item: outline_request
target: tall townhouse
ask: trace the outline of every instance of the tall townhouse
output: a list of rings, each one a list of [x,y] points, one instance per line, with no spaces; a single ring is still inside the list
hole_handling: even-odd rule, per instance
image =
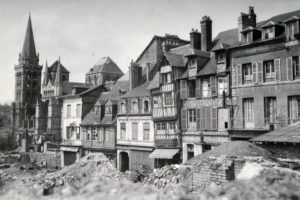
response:
[[[131,63],[129,70],[129,74],[130,90],[119,99],[119,108],[117,120],[117,167],[120,171],[133,170],[150,170],[154,168],[154,160],[148,157],[154,148],[154,130],[151,112],[152,113],[150,92],[148,88],[151,82],[149,80],[149,72],[146,78],[146,82],[138,85],[137,86],[134,80],[142,78],[142,69],[137,63]]]
[[[300,11],[296,11],[282,14],[256,24],[256,14],[251,6],[248,14],[242,13],[238,20],[238,33],[239,43],[230,49],[232,62],[231,71],[232,97],[233,101],[232,126],[230,133],[232,140],[239,139],[249,139],[268,131],[284,127],[299,120],[300,112],[300,69],[299,65],[300,47],[299,43],[300,35],[299,29]]]
[[[116,123],[118,108],[118,103],[121,96],[126,93],[129,89],[129,85],[128,74],[126,74],[117,81],[113,86],[105,85],[108,91],[102,92],[100,96],[97,100],[92,109],[83,119],[81,125],[81,129],[83,145],[84,150],[86,155],[90,152],[100,152],[106,155],[110,159],[116,163],[116,147],[117,123]]]

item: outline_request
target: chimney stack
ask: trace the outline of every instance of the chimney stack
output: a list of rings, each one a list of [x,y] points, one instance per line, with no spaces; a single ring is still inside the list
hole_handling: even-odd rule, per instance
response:
[[[212,21],[209,16],[203,16],[201,22],[200,21],[201,27],[201,50],[207,52],[211,50],[212,46]]]
[[[131,90],[138,86],[142,78],[142,68],[137,65],[137,64],[132,61],[134,60],[132,60],[130,65],[129,68],[129,74],[130,90]]]
[[[190,40],[191,46],[195,49],[201,50],[201,33],[197,31],[199,30],[195,29],[197,30],[192,29],[190,33]]]
[[[242,14],[238,17],[238,39],[241,43],[242,39],[242,35],[241,31],[245,29],[250,26],[256,27],[256,15],[254,11],[254,7],[250,6],[249,5],[249,9],[248,14],[244,13],[240,13]]]

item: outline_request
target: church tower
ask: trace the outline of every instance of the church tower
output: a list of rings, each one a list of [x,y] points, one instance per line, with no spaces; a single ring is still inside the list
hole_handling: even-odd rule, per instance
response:
[[[30,14],[29,16],[26,33],[22,51],[19,55],[19,63],[15,67],[15,87],[14,124],[15,128],[22,128],[24,125],[24,120],[34,119],[36,103],[40,97],[41,83],[41,74],[42,68],[39,64],[39,56],[36,52],[34,39],[31,20]]]

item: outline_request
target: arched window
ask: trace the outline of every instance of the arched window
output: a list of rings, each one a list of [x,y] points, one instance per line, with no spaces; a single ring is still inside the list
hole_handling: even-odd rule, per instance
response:
[[[120,107],[120,113],[126,113],[126,109],[125,102],[121,102]]]
[[[131,112],[134,113],[138,113],[138,102],[135,100],[133,100],[131,104],[132,104],[131,107],[132,105],[131,109]]]
[[[144,113],[149,113],[150,112],[149,105],[149,101],[148,100],[144,100],[143,105],[143,109]]]

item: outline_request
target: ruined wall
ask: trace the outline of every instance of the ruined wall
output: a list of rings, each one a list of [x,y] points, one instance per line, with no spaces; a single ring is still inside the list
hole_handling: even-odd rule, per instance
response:
[[[28,153],[30,160],[30,162],[35,163],[40,166],[42,166],[44,161],[47,163],[47,168],[56,168],[56,167],[60,168],[61,164],[61,157],[60,153],[54,154],[56,153],[43,153],[35,152],[32,152]]]

